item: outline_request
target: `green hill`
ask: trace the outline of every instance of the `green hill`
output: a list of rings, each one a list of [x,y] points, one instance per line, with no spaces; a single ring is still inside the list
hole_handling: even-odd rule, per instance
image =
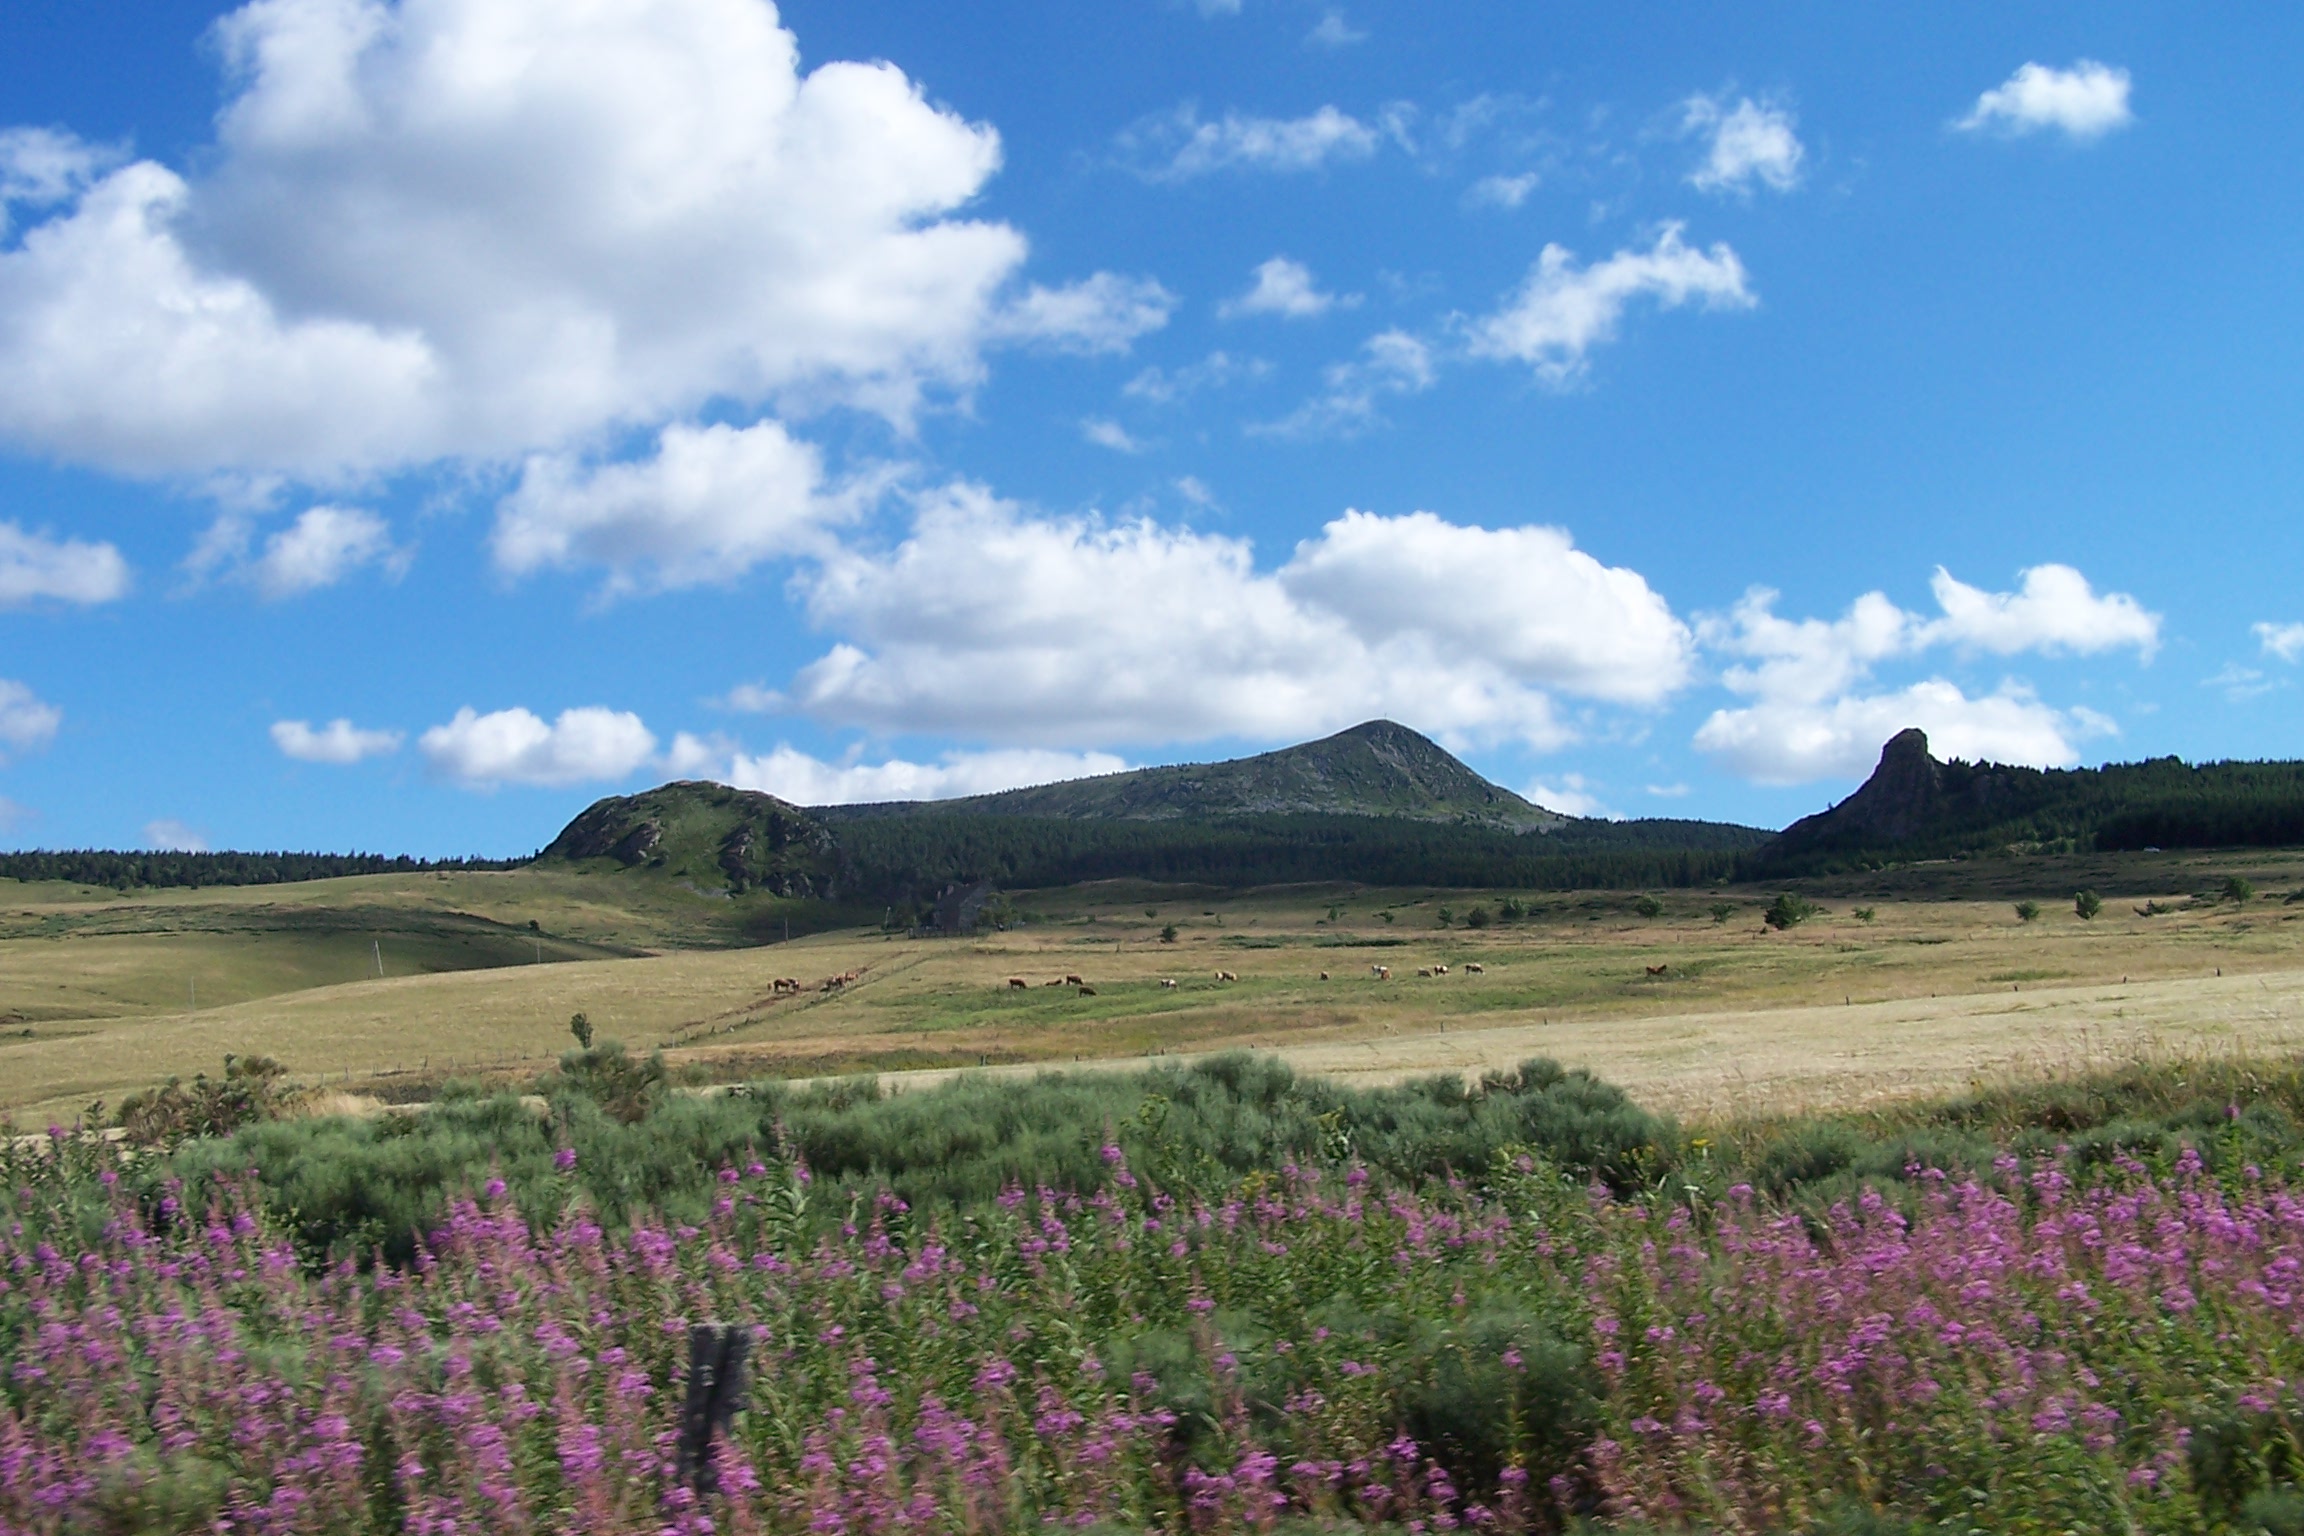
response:
[[[1148,768],[961,799],[822,808],[811,813],[836,823],[872,817],[984,815],[1104,820],[1155,821],[1218,817],[1314,815],[1379,817],[1491,827],[1513,832],[1546,831],[1568,819],[1489,782],[1429,739],[1392,721],[1376,720],[1314,742],[1244,758],[1213,763]]]
[[[677,781],[637,795],[603,798],[578,815],[537,857],[537,864],[648,871],[708,894],[743,895],[754,892],[783,897],[832,897],[840,894],[838,853],[830,831],[807,811],[773,796],[702,781]]]
[[[1988,853],[2040,851],[2079,852],[2304,844],[2304,762],[2184,763],[2173,757],[2091,769],[2053,770],[1932,758],[1925,733],[1912,728],[1888,741],[1872,778],[1839,805],[1795,823],[1744,862],[1750,877],[1832,873],[1890,863]]]

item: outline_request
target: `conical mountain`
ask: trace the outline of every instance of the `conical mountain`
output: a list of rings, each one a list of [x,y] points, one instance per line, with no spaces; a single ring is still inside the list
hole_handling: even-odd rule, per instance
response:
[[[1319,740],[1254,756],[1213,763],[1149,768],[954,800],[818,809],[810,814],[829,819],[926,812],[1090,819],[1150,820],[1280,814],[1353,815],[1494,826],[1517,831],[1545,831],[1567,819],[1489,782],[1428,738],[1389,720],[1374,720]]]

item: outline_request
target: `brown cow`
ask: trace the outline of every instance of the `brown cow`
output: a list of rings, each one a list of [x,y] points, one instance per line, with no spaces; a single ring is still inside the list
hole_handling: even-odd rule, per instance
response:
[[[1028,990],[1030,984],[1022,977],[1010,977],[1007,981],[1008,988],[1013,989]]]
[[[1077,974],[1068,974],[1064,979],[1066,985],[1079,986],[1084,985],[1083,978]]]
[[[1078,986],[1077,995],[1084,997],[1092,997],[1097,995],[1094,988],[1083,983]]]
[[[1319,974],[1319,979],[1324,982],[1329,980],[1330,976],[1328,971],[1323,970]]]
[[[1646,967],[1646,974],[1652,977],[1665,975],[1668,970],[1668,964],[1659,964]]]

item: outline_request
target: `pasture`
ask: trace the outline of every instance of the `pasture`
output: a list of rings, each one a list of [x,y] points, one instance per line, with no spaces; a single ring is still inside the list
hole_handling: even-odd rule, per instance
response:
[[[1134,1059],[1243,1047],[1277,1049],[1310,1070],[1375,1081],[1547,1055],[1606,1074],[1657,1105],[1692,1112],[1799,1107],[1960,1086],[1982,1073],[2056,1071],[2141,1051],[2304,1044],[2304,905],[2283,899],[2304,883],[2304,854],[1968,861],[1804,884],[1825,911],[1784,933],[1761,923],[1769,891],[1676,891],[1642,895],[1298,888],[1222,893],[1114,882],[1015,895],[1020,925],[975,939],[913,939],[858,927],[731,949],[729,903],[612,877],[520,871],[370,877],[293,886],[132,893],[0,885],[0,1102],[21,1124],[65,1116],[169,1076],[215,1070],[226,1052],[271,1054],[300,1079],[408,1100],[452,1076],[532,1076],[568,1047],[572,1013],[637,1051],[661,1047],[691,1081]],[[2080,922],[2069,896],[2081,884],[2104,894],[2103,916]],[[2215,898],[2233,874],[2262,893],[2243,904]],[[2042,911],[2024,922],[2012,903],[2029,897]],[[1508,896],[1528,907],[1516,921],[1500,918]]]

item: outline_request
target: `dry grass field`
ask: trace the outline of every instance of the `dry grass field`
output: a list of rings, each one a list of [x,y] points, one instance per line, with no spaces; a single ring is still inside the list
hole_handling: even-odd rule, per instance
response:
[[[448,1075],[532,1075],[568,1046],[572,1013],[635,1049],[660,1047],[698,1079],[1061,1063],[1252,1046],[1285,1051],[1308,1069],[1378,1078],[1483,1068],[1541,1053],[1600,1071],[1657,1104],[1700,1114],[1954,1087],[1980,1074],[2056,1069],[2143,1052],[2304,1049],[2304,904],[2282,900],[2304,883],[2304,854],[1936,865],[1808,887],[1828,910],[1787,933],[1761,925],[1762,892],[1659,892],[1660,915],[1639,916],[1636,893],[1526,894],[1527,918],[1467,929],[1473,907],[1496,914],[1502,893],[1297,889],[1218,895],[1117,883],[1019,895],[1022,926],[977,940],[913,940],[854,928],[751,949],[678,949],[692,915],[660,890],[639,900],[616,880],[518,872],[372,877],[299,886],[130,894],[0,885],[0,1106],[30,1125],[175,1075],[216,1069],[227,1051],[276,1055],[301,1079],[414,1096]],[[2074,917],[2069,892],[2082,883],[2103,891],[2107,908],[2093,924]],[[2233,873],[2263,893],[2245,905],[2206,899]],[[2020,921],[2011,900],[2031,893],[2039,919]],[[799,979],[799,997],[776,995],[778,977]]]

